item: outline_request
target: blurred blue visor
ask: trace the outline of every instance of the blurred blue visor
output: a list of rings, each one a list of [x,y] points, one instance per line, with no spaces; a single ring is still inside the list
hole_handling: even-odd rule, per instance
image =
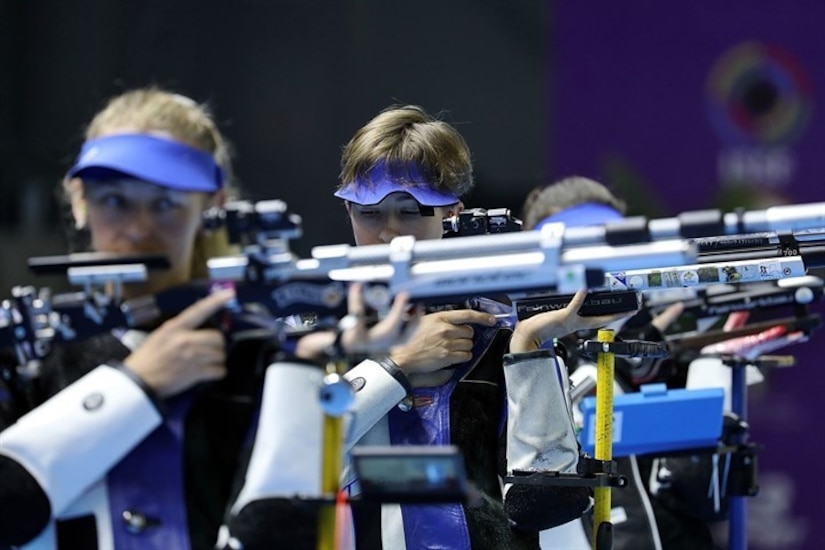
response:
[[[213,193],[222,188],[224,180],[223,171],[210,153],[174,140],[145,134],[120,134],[93,139],[85,142],[75,163],[66,175],[70,178],[75,177],[91,180],[109,179],[126,177],[153,183],[173,190]]]

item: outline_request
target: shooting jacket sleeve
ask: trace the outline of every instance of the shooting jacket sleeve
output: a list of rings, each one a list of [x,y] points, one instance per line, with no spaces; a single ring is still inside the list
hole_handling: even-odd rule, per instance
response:
[[[407,397],[407,391],[401,383],[377,361],[364,360],[344,375],[346,380],[351,384],[355,391],[354,400],[345,430],[347,437],[344,448],[348,451],[359,440],[382,418],[395,406]]]
[[[0,434],[0,458],[20,464],[23,470],[5,467],[4,472],[27,472],[46,495],[52,516],[58,516],[91,485],[100,479],[132,449],[162,423],[162,416],[152,399],[134,379],[122,370],[102,364],[24,416]],[[19,485],[0,478],[0,515],[5,514],[9,506],[16,506],[20,503],[12,501],[14,495],[4,494],[5,489]]]
[[[219,532],[217,548],[224,549],[245,548],[249,550],[269,548],[316,548],[318,508],[312,501],[323,495],[322,481],[324,442],[324,410],[322,406],[321,390],[324,385],[324,369],[318,364],[297,359],[275,361],[266,370],[258,424],[249,460],[245,470],[242,488],[232,504]]]
[[[578,444],[575,436],[569,398],[569,377],[564,362],[550,350],[540,350],[535,352],[505,356],[505,378],[507,389],[508,410],[507,433],[507,471],[523,470],[575,472],[578,459]]]
[[[576,438],[571,409],[568,372],[564,362],[550,350],[539,350],[534,352],[504,355],[504,370],[507,389],[507,472],[511,473],[515,471],[575,473],[579,457],[579,446]],[[553,486],[531,486],[523,484],[506,484],[505,489],[505,506],[510,518],[521,528],[540,530],[563,524],[578,517],[590,507],[590,489],[583,487]]]

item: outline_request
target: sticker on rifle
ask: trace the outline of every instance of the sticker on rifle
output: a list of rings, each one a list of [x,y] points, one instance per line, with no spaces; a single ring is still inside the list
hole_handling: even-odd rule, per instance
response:
[[[741,275],[741,280],[746,282],[749,281],[754,281],[759,279],[759,272],[758,265],[754,264],[750,264],[741,266],[737,269]]]
[[[698,270],[698,279],[700,283],[720,282],[719,270],[717,268],[707,267],[700,267]]]
[[[608,282],[610,290],[627,290],[627,284],[625,278],[627,273],[623,272],[608,273]]]
[[[633,275],[629,277],[627,282],[630,289],[642,289],[647,287],[647,278],[643,275]]]
[[[682,282],[683,286],[694,286],[699,283],[699,278],[697,272],[692,270],[687,270],[682,273]]]
[[[733,283],[750,281],[758,279],[758,270],[756,265],[752,264],[747,265],[733,266],[726,266],[722,268],[724,279],[722,282],[729,282]]]
[[[648,273],[648,285],[651,287],[662,287],[662,276],[661,271],[655,270]]]
[[[676,270],[666,271],[662,272],[663,282],[666,287],[682,287],[682,279],[680,271]]]
[[[759,277],[762,279],[766,279],[771,280],[780,278],[782,273],[781,268],[778,262],[772,261],[774,262],[766,262],[759,265]]]

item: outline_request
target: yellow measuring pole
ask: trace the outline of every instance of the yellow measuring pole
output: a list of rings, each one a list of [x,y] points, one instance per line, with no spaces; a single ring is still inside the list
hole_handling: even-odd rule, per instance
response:
[[[613,424],[614,354],[610,352],[599,351],[597,358],[597,382],[595,432],[595,460],[608,462],[612,460]],[[597,535],[600,525],[605,522],[610,522],[611,502],[611,490],[610,486],[594,488],[594,513],[592,549],[597,549]],[[614,342],[614,331],[609,329],[600,329],[597,335],[597,342],[607,344]],[[610,349],[607,345],[603,349]]]
[[[321,490],[323,496],[332,498],[332,503],[321,505],[319,518],[317,548],[319,550],[334,550],[336,546],[336,498],[339,490],[342,467],[343,417],[325,414],[323,422]],[[346,369],[346,361],[330,361],[327,365],[327,374],[342,374]]]

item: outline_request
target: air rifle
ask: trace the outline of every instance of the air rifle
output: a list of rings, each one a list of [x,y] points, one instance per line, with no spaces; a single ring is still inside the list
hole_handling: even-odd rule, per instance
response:
[[[564,225],[548,225],[531,246],[512,253],[509,244],[515,233],[463,237],[434,241],[417,241],[412,237],[398,237],[391,244],[355,247],[347,245],[314,247],[311,258],[298,259],[289,251],[288,240],[300,235],[300,219],[287,213],[285,204],[278,200],[255,203],[230,203],[224,211],[210,215],[209,224],[226,224],[232,241],[244,247],[241,254],[209,259],[209,281],[198,281],[149,296],[125,300],[119,299],[122,284],[146,279],[146,265],[126,259],[85,256],[80,267],[64,260],[34,259],[36,265],[59,265],[67,270],[73,284],[84,286],[80,292],[52,296],[48,289],[38,291],[32,287],[16,287],[11,298],[0,305],[0,346],[15,346],[21,363],[44,356],[51,341],[69,341],[117,327],[137,327],[175,313],[211,291],[215,284],[234,284],[239,304],[255,304],[273,320],[305,312],[336,318],[344,316],[348,283],[366,282],[365,301],[380,314],[388,308],[395,294],[408,291],[413,301],[452,301],[488,293],[507,292],[524,293],[539,289],[567,293],[602,282],[605,271],[687,263],[696,258],[695,246],[682,241],[666,241],[625,247],[591,246],[566,250],[563,245]]]

